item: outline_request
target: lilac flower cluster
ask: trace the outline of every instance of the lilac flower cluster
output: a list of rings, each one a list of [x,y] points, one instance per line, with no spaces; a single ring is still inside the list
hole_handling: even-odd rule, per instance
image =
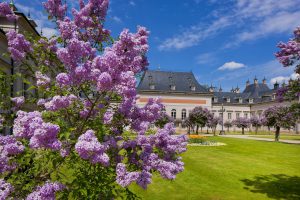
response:
[[[8,199],[9,195],[11,194],[13,190],[13,186],[9,183],[8,184],[5,180],[1,179],[0,180],[0,200],[4,200]]]
[[[14,30],[11,30],[6,33],[6,34],[8,41],[8,49],[11,54],[11,56],[14,60],[19,61],[23,60],[25,58],[26,54],[27,53],[32,51],[32,46],[31,48],[30,42],[25,39],[24,35],[18,33]]]
[[[106,150],[105,146],[100,143],[95,135],[93,130],[88,130],[78,138],[78,141],[75,146],[75,149],[79,155],[82,159],[89,160],[92,164],[100,163],[105,166],[109,166],[109,158],[105,151]]]
[[[130,115],[130,117],[132,120],[132,121],[131,125],[132,129],[137,131],[141,134],[145,132],[148,128],[150,124],[154,122],[160,117],[160,113],[163,107],[163,105],[161,104],[159,99],[156,99],[150,98],[148,102],[143,108],[135,107]]]
[[[281,64],[282,63],[284,67],[295,65],[297,65],[296,70],[297,74],[298,73],[300,72],[300,34],[300,27],[297,27],[294,31],[294,38],[289,40],[287,43],[280,42],[278,45],[278,46],[281,50],[275,54],[275,55]]]
[[[208,127],[213,128],[217,127],[218,124],[222,124],[222,119],[219,117],[215,117],[211,116],[213,117],[209,117],[207,122],[206,125]]]
[[[17,141],[13,136],[0,136],[0,173],[2,173],[6,171],[10,171],[14,169],[15,169],[16,165],[14,163],[10,163],[10,156],[18,155],[24,151],[24,147],[21,142]]]
[[[24,96],[21,96],[17,97],[11,98],[11,100],[14,104],[14,108],[17,109],[19,108],[24,104],[25,100]]]
[[[43,200],[41,199],[48,200],[53,200],[57,199],[55,197],[56,192],[61,191],[66,188],[65,187],[63,184],[56,182],[50,183],[52,182],[47,182],[42,186],[38,186],[35,191],[28,195],[26,199],[27,200]]]
[[[55,150],[59,150],[61,147],[61,143],[57,138],[60,129],[58,125],[47,123],[43,121],[41,113],[37,111],[32,112],[28,112],[20,111],[17,113],[17,117],[14,122],[13,133],[17,138],[21,138],[30,139],[30,143],[29,144],[31,148],[47,148]]]
[[[137,152],[132,154],[132,157],[129,157],[129,162],[136,166],[141,167],[142,172],[127,172],[124,164],[119,163],[117,167],[117,181],[121,186],[126,187],[131,183],[135,181],[143,188],[146,189],[147,185],[151,183],[151,171],[156,170],[160,173],[163,178],[170,179],[175,179],[177,173],[181,172],[184,168],[184,165],[180,157],[175,158],[174,156],[183,152],[186,151],[187,139],[186,135],[174,135],[175,131],[173,123],[167,123],[164,128],[158,130],[156,134],[151,136],[139,135],[136,140],[124,141],[122,147],[125,149],[133,149],[135,150],[140,148],[143,150],[138,157]],[[155,153],[155,149],[159,149],[160,154]],[[141,164],[138,160],[142,160]]]
[[[61,87],[67,86],[71,84],[71,78],[68,74],[64,73],[61,73],[56,76],[56,80],[57,84]]]
[[[7,2],[1,2],[0,5],[0,17],[5,17],[10,21],[16,20],[17,18],[17,17],[12,10]]]
[[[51,81],[49,77],[48,76],[43,74],[39,71],[37,71],[36,73],[35,71],[35,76],[37,80],[37,86],[39,87],[43,87],[47,88],[49,85]]]
[[[49,14],[50,17],[56,17],[57,19],[61,19],[63,18],[65,14],[67,9],[67,5],[62,5],[62,1],[60,0],[48,0],[48,1],[43,3],[43,4],[45,8]]]
[[[49,101],[45,103],[44,102],[45,109],[51,111],[55,111],[60,110],[60,109],[69,107],[77,98],[75,95],[62,96],[56,95],[58,96],[55,96]]]

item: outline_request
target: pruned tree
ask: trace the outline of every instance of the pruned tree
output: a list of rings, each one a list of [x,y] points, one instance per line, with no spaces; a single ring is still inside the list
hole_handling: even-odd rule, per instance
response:
[[[233,121],[233,124],[237,127],[242,129],[242,133],[244,136],[244,129],[249,127],[250,125],[250,121],[249,119],[244,117],[240,117]]]

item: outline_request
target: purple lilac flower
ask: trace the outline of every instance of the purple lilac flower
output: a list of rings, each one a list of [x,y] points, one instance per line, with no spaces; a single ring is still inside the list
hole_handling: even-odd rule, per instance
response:
[[[11,194],[13,190],[13,186],[9,183],[8,184],[5,180],[1,179],[0,180],[0,200],[4,200],[8,199],[9,195]]]
[[[9,21],[13,21],[17,19],[17,17],[12,10],[7,2],[1,2],[0,5],[0,17],[6,17]]]
[[[81,158],[85,160],[89,160],[92,164],[100,163],[105,166],[108,166],[109,162],[109,158],[107,154],[103,152],[106,150],[105,146],[100,143],[95,135],[93,130],[88,130],[78,138],[78,141],[75,146],[75,149]]]
[[[60,109],[69,107],[77,98],[75,95],[61,96],[57,95],[52,98],[53,99],[49,101],[44,104],[46,110],[55,111],[59,110]]]
[[[118,163],[116,169],[117,177],[116,179],[117,183],[123,187],[127,187],[129,185],[133,182],[138,180],[139,176],[139,172],[127,172],[125,164],[121,163]]]
[[[73,20],[72,22],[70,19],[71,18],[65,17],[63,21],[58,21],[59,27],[59,29],[61,33],[61,37],[66,40],[68,39],[77,38],[78,36],[78,28],[75,24]]]
[[[37,86],[40,87],[48,87],[51,81],[49,77],[48,76],[43,74],[39,71],[37,71],[36,73],[35,71],[35,76],[37,80]]]
[[[17,118],[15,120],[13,130],[13,134],[18,138],[23,138],[28,139],[30,140],[29,144],[31,148],[46,148],[55,150],[59,150],[61,147],[61,143],[57,138],[60,129],[58,125],[53,124],[49,123],[46,123],[43,121],[41,113],[37,111],[31,112],[26,113],[28,112],[19,111],[17,114]]]
[[[50,17],[56,17],[57,19],[61,19],[63,18],[65,14],[67,9],[67,5],[62,5],[62,1],[60,0],[49,0],[43,3],[43,4],[45,8],[49,14]]]
[[[24,104],[25,100],[24,96],[21,96],[12,98],[11,99],[14,104],[16,108],[19,108]]]
[[[62,87],[67,86],[71,84],[71,78],[68,74],[64,73],[61,73],[57,75],[56,78],[57,84]]]
[[[25,147],[23,146],[21,142],[17,141],[13,136],[0,136],[0,173],[2,173],[6,171],[10,171],[14,169],[15,169],[16,166],[15,163],[11,163],[10,160],[10,156],[18,155],[19,154],[23,152]]]
[[[19,61],[23,60],[28,52],[31,52],[32,50],[30,43],[30,42],[25,39],[24,35],[21,34],[16,32],[15,30],[11,30],[6,33],[6,34],[8,41],[8,49],[11,54],[11,56],[14,60]]]
[[[57,182],[50,183],[52,182],[47,182],[42,186],[38,186],[35,191],[28,195],[26,199],[27,200],[53,200],[57,199],[55,197],[56,192],[61,191],[66,187],[62,184]]]

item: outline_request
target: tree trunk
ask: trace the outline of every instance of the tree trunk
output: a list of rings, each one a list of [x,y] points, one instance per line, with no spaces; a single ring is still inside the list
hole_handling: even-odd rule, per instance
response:
[[[276,128],[275,137],[275,141],[279,141],[280,132],[280,128],[278,125]]]
[[[244,126],[242,129],[242,133],[244,136]]]
[[[227,127],[227,131],[229,134],[229,127]]]
[[[203,127],[201,125],[201,134],[202,132]]]
[[[256,126],[255,129],[255,133],[257,136],[258,130],[258,126]]]
[[[188,133],[190,136],[190,134],[191,129],[189,125],[188,127]]]
[[[212,128],[214,136],[216,136],[216,127],[214,127]]]
[[[209,134],[208,127],[207,128],[207,134]]]
[[[200,133],[199,132],[199,126],[197,124],[196,129],[196,134]]]

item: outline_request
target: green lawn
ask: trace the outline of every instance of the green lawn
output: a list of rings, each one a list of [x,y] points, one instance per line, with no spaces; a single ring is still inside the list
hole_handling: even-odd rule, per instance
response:
[[[296,145],[279,143],[273,143],[261,141],[214,137],[209,140],[216,140],[227,144],[226,146],[212,147],[189,147],[187,152],[182,156],[185,163],[185,171],[177,176],[177,178],[173,181],[164,180],[158,176],[154,177],[153,182],[145,192],[135,185],[130,188],[143,199],[156,200],[172,200],[179,199],[186,200],[213,199],[213,200],[224,199],[300,199],[300,145]]]
[[[300,135],[280,135],[280,139],[289,140],[300,140]],[[273,135],[256,135],[258,136],[254,135],[249,136],[252,137],[265,138],[269,138],[273,139],[276,137]]]

